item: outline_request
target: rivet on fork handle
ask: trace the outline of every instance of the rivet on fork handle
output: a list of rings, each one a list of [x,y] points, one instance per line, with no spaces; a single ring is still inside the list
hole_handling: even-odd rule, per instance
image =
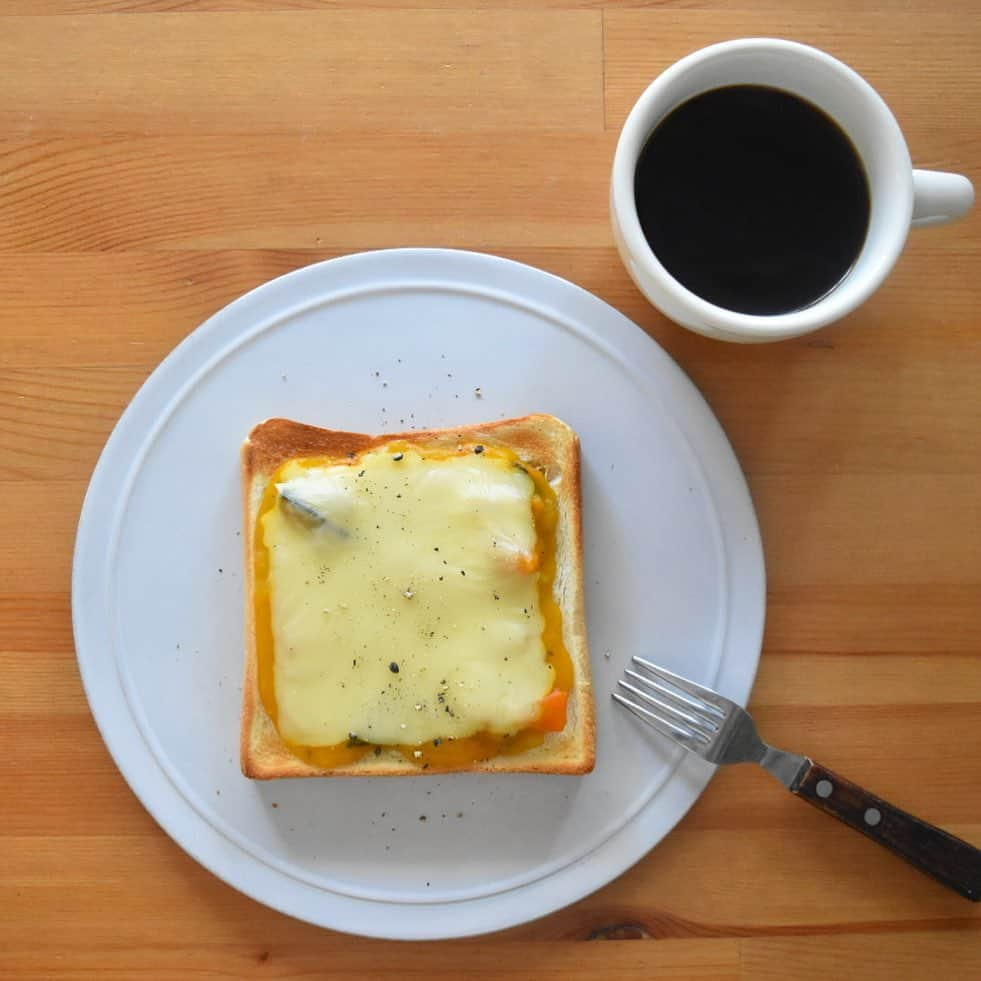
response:
[[[819,764],[812,762],[791,791],[803,799],[879,843],[966,898],[981,902],[981,851],[968,843],[892,805]]]

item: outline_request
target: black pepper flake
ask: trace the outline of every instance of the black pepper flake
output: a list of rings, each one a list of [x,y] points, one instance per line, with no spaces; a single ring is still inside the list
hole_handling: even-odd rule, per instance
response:
[[[461,570],[461,576],[466,576],[466,574],[465,570]]]
[[[365,471],[363,468],[358,474],[357,476],[359,477],[363,477],[365,473]]]
[[[419,817],[419,821],[423,822],[427,821],[427,816],[425,815],[420,815]]]
[[[434,547],[433,551],[437,552],[439,551],[439,547]]]
[[[479,444],[474,447],[474,453],[479,455],[483,453],[485,449],[484,445]]]
[[[404,453],[400,452],[393,456],[393,460],[397,462],[402,460],[404,457]]]
[[[398,663],[393,661],[389,665],[389,669],[393,674],[398,674],[400,669]]]
[[[382,753],[381,747],[376,745],[374,748],[374,754],[376,757],[381,755],[381,751]]]
[[[433,746],[436,747],[440,746],[442,742],[441,738],[437,737],[437,738],[433,740]]]
[[[498,601],[501,599],[500,598],[499,594],[495,591],[494,590],[493,595],[494,600]]]

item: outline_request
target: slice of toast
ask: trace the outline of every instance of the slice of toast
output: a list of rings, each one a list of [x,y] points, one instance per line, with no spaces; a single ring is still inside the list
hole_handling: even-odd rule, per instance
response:
[[[595,761],[595,714],[585,622],[579,437],[564,423],[550,415],[532,415],[520,418],[465,427],[374,436],[324,429],[280,418],[269,419],[254,428],[242,446],[247,596],[246,630],[247,648],[241,735],[241,764],[244,775],[257,779],[343,775],[360,776],[395,776],[460,771],[584,774],[592,769]],[[422,766],[394,746],[375,746],[361,758],[351,762],[320,765],[291,750],[267,710],[260,691],[259,644],[257,640],[256,573],[257,522],[268,485],[280,466],[292,460],[326,457],[339,464],[358,459],[362,454],[395,443],[422,450],[457,452],[462,444],[501,448],[515,455],[522,465],[542,473],[554,492],[558,515],[555,530],[555,570],[552,595],[561,613],[562,639],[571,660],[573,682],[570,687],[564,729],[547,732],[540,745],[487,758]],[[350,657],[352,651],[339,651],[337,656]]]

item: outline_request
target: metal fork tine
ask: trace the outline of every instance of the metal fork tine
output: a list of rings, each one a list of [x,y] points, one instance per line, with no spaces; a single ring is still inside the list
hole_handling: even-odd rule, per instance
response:
[[[657,691],[681,705],[695,712],[706,713],[709,709],[703,701],[693,698],[680,690],[669,686],[646,674],[642,675],[627,668],[625,674],[642,680],[645,685]],[[718,718],[713,711],[712,715],[713,719]]]
[[[704,703],[696,707],[716,715],[720,718],[725,719],[733,703],[713,691],[663,668],[639,656],[633,656],[631,660],[656,677],[661,679]]]
[[[690,731],[631,701],[614,691],[612,698],[663,735],[669,738],[683,746],[698,750],[705,744],[697,739]]]
[[[665,687],[629,669],[625,669],[625,675],[635,680],[641,687],[636,687],[622,680],[617,683],[636,694],[644,701],[677,716],[687,725],[702,731],[710,737],[718,731],[718,727],[713,720],[678,707],[678,705],[691,705],[690,700],[679,698],[676,694]],[[656,697],[644,689],[649,689],[657,692],[663,697]],[[695,712],[702,712],[702,708],[693,706]]]
[[[644,675],[626,668],[625,676],[636,681],[638,686],[620,679],[611,697],[654,729],[711,764],[720,765],[751,762],[760,764],[793,791],[811,763],[806,757],[777,749],[762,740],[750,714],[735,702],[635,655],[631,661],[643,669]],[[667,687],[660,685],[662,678]]]

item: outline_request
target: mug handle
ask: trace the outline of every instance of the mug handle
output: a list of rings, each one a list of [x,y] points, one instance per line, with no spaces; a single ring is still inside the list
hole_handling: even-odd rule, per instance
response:
[[[913,212],[911,223],[912,227],[923,227],[946,223],[964,216],[973,206],[975,194],[971,181],[963,175],[944,172],[913,169],[913,189],[914,193]]]

